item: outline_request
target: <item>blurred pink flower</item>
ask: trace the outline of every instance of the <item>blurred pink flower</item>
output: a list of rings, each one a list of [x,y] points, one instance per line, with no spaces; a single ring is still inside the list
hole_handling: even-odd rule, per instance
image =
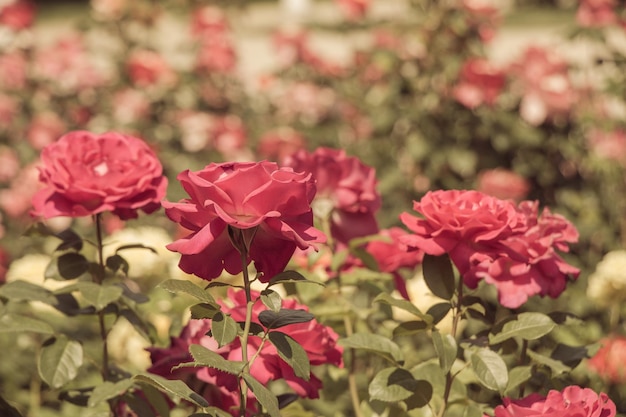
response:
[[[515,84],[521,96],[520,111],[522,118],[532,125],[539,125],[550,118],[557,116],[568,116],[577,99],[577,92],[571,82],[568,71],[569,65],[552,51],[538,46],[531,46],[526,49],[521,59],[512,64],[510,68],[511,74],[516,77]]]
[[[506,80],[504,72],[484,58],[473,58],[468,60],[464,63],[459,76],[459,80],[453,90],[453,95],[456,100],[465,106],[472,109],[484,104],[491,106],[495,104],[505,84]]]
[[[626,166],[626,133],[622,130],[609,131],[593,130],[587,136],[587,143],[591,150],[600,158],[617,161]]]
[[[192,273],[206,280],[217,278],[224,270],[231,274],[241,273],[243,267],[240,254],[232,242],[234,233],[246,244],[247,262],[254,261],[257,271],[264,273],[260,281],[265,282],[284,269],[296,248],[305,249],[325,240],[324,234],[313,227],[313,216],[310,205],[315,193],[315,184],[310,173],[297,173],[289,168],[279,168],[277,164],[265,161],[257,163],[250,162],[211,164],[199,171],[194,172],[187,170],[180,173],[177,178],[190,197],[177,203],[163,201],[166,215],[172,220],[192,232],[188,235],[168,245],[168,249],[181,253],[180,268],[187,273]]]
[[[377,183],[374,169],[362,163],[358,158],[346,155],[345,151],[341,150],[321,147],[312,152],[301,150],[286,158],[283,163],[298,172],[309,172],[317,182],[317,194],[313,205],[316,215],[330,222],[330,232],[337,243],[346,244],[353,238],[376,234],[378,230],[378,226],[375,216],[381,205],[381,197],[376,189]]]
[[[9,266],[11,262],[11,258],[7,250],[2,246],[0,246],[0,284],[3,284],[6,280],[6,274],[8,270]],[[3,227],[0,223],[0,229],[2,229],[0,232],[0,238],[2,238],[4,233]],[[0,220],[2,220],[1,215],[0,216]]]
[[[166,60],[158,53],[151,50],[142,49],[133,51],[129,56],[126,62],[126,69],[131,82],[138,87],[163,86],[171,86],[177,82],[177,75]]]
[[[616,0],[580,0],[576,14],[576,22],[583,27],[602,27],[612,25],[617,23],[618,19],[615,11],[618,6]]]
[[[497,28],[500,24],[501,16],[499,9],[495,5],[497,4],[497,0],[462,0],[462,6],[469,15],[469,22],[470,26],[476,27],[480,37],[483,42],[489,42],[494,38]]]
[[[34,195],[38,190],[42,188],[42,184],[39,181],[39,174],[37,164],[32,163],[22,168],[16,176],[12,180],[9,188],[0,189],[0,208],[10,217],[15,219],[19,218],[28,212],[32,206],[31,202]]]
[[[303,135],[290,127],[284,126],[264,133],[259,140],[257,152],[260,157],[276,161],[280,163],[287,157],[305,147],[306,141]]]
[[[23,89],[26,85],[26,80],[27,62],[23,53],[17,51],[0,55],[0,87],[5,90],[18,90]]]
[[[343,16],[348,20],[353,21],[357,21],[363,19],[367,13],[370,6],[370,0],[335,0],[335,2],[338,6]]]
[[[198,379],[210,385],[203,394],[212,404],[236,415],[239,403],[239,386],[237,377],[211,368],[183,368],[172,372],[171,368],[176,365],[193,360],[188,351],[190,345],[198,344],[219,354],[229,360],[240,361],[242,357],[240,339],[236,338],[233,342],[220,348],[214,339],[206,335],[211,329],[211,320],[191,320],[179,337],[173,337],[169,348],[149,348],[153,365],[148,371],[172,379],[181,379],[193,386]],[[261,346],[261,337],[251,335],[248,339],[248,353],[251,357],[260,347],[260,352],[252,364],[250,371],[252,375],[263,384],[267,384],[271,381],[283,379],[300,397],[318,398],[322,382],[312,372],[308,381],[296,377],[290,366],[282,360],[273,344],[265,343]],[[305,323],[292,324],[281,327],[280,331],[288,335],[304,348],[312,366],[327,364],[342,367],[342,349],[337,344],[338,335],[330,328],[313,320]],[[222,313],[230,315],[236,321],[245,321],[246,300],[244,291],[229,288],[227,298],[229,306],[222,302]],[[283,308],[309,311],[307,307],[299,304],[293,299],[283,300]],[[253,307],[252,322],[260,325],[257,316],[266,309],[258,300]],[[256,410],[256,402],[252,396],[249,407]],[[253,299],[258,299],[259,293],[252,292]]]
[[[237,55],[233,43],[228,36],[223,34],[212,37],[205,38],[200,42],[196,58],[195,69],[201,73],[229,73],[235,69],[237,64]]]
[[[619,335],[611,335],[600,340],[601,347],[592,358],[588,360],[587,364],[590,369],[611,383],[620,384],[626,383],[626,337]]]
[[[92,8],[96,14],[107,19],[115,19],[121,17],[127,5],[127,0],[91,0],[90,3]]]
[[[429,192],[418,202],[414,202],[414,210],[421,214],[421,218],[403,212],[400,217],[402,221],[414,234],[400,238],[410,248],[418,249],[435,256],[448,254],[468,287],[475,288],[481,280],[496,287],[498,291],[499,302],[505,307],[516,308],[524,304],[531,295],[547,295],[554,298],[561,294],[570,278],[577,278],[579,270],[569,265],[558,255],[557,251],[568,252],[568,244],[578,242],[578,233],[574,226],[561,216],[552,214],[547,208],[538,216],[538,202],[524,201],[517,206],[510,200],[501,200],[476,191],[451,190]]]
[[[482,171],[478,175],[478,181],[477,190],[481,192],[503,200],[511,199],[517,201],[524,199],[528,194],[530,187],[529,181],[517,173],[501,168],[494,169]]]
[[[121,124],[132,124],[140,121],[144,119],[149,115],[150,109],[150,101],[144,92],[138,89],[127,88],[113,93],[112,102],[112,110],[114,119]]]
[[[243,121],[237,115],[228,115],[219,118],[216,120],[211,132],[212,136],[213,145],[224,157],[227,160],[235,158],[242,149],[244,149],[247,144],[247,135]]]
[[[222,35],[230,30],[229,23],[223,10],[215,6],[204,6],[195,10],[192,15],[191,25],[191,31],[194,36],[198,38],[209,38]]]
[[[507,397],[503,398],[503,404],[496,407],[494,411],[496,417],[538,417],[543,416],[566,417],[614,417],[616,413],[616,406],[605,393],[598,394],[589,388],[582,388],[578,386],[567,386],[561,391],[551,390],[545,397],[538,393],[534,393],[522,399],[515,400]]]
[[[26,134],[27,140],[34,149],[40,150],[54,142],[64,134],[66,130],[66,125],[62,119],[55,113],[51,111],[45,111],[35,115],[28,127]]]
[[[17,152],[9,147],[4,145],[0,145],[0,183],[7,183],[17,175],[20,169],[20,163],[19,158]]]
[[[9,3],[2,6],[0,4],[0,24],[8,27],[16,31],[27,29],[33,24],[35,17],[36,10],[33,2],[29,0],[9,0]]]
[[[14,97],[0,93],[0,129],[10,128],[13,124],[19,110],[20,104]]]

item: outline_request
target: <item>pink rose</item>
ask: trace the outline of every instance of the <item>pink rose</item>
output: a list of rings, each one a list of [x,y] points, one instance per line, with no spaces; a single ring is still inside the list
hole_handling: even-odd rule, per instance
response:
[[[22,168],[12,180],[9,188],[0,189],[0,207],[10,218],[19,218],[30,210],[32,206],[31,200],[36,192],[42,187],[38,179],[40,175],[35,164],[33,163]]]
[[[238,233],[247,241],[248,263],[254,261],[257,271],[264,273],[261,279],[264,283],[284,269],[296,248],[305,249],[325,240],[324,234],[313,227],[313,216],[310,204],[315,194],[315,183],[310,174],[294,172],[291,168],[279,168],[275,163],[265,161],[257,163],[252,162],[211,164],[199,171],[183,171],[177,177],[190,197],[177,203],[167,202],[163,203],[169,218],[193,233],[168,245],[168,249],[182,254],[179,266],[182,270],[208,280],[216,278],[225,270],[232,275],[242,272],[242,263],[239,252],[231,242],[229,234]]]
[[[219,73],[227,74],[231,72],[236,68],[237,62],[237,55],[232,41],[225,33],[211,37],[203,38],[200,42],[196,58],[195,69],[202,74]]]
[[[600,340],[601,347],[596,353],[587,363],[589,368],[606,380],[612,383],[619,384],[626,383],[626,337],[618,335],[611,335]]]
[[[622,130],[609,131],[593,130],[587,137],[587,142],[592,151],[599,157],[605,159],[614,160],[626,166],[626,132]]]
[[[263,134],[259,141],[257,152],[261,157],[278,161],[279,162],[283,161],[285,158],[298,151],[305,148],[305,139],[301,134],[290,127],[285,126],[267,132]]]
[[[112,110],[114,119],[119,123],[124,124],[130,124],[135,123],[144,119],[150,114],[150,103],[149,99],[144,91],[131,88],[126,88],[113,94],[113,101]]]
[[[225,13],[219,7],[213,6],[205,6],[195,10],[192,15],[191,27],[191,31],[194,36],[198,38],[209,38],[217,35],[221,35],[229,31],[230,29]]]
[[[554,390],[549,391],[546,397],[536,393],[530,395],[522,399],[514,400],[507,398],[503,398],[503,404],[496,407],[494,411],[496,417],[537,417],[544,416],[567,417],[614,417],[616,413],[616,405],[603,393],[598,394],[589,388],[582,388],[578,386],[567,386],[561,392]]]
[[[14,122],[14,120],[18,113],[20,107],[20,104],[14,97],[0,93],[0,129],[10,128]]]
[[[13,52],[0,55],[0,86],[6,90],[19,90],[24,88],[26,84],[27,70],[27,61],[23,53],[19,52]]]
[[[558,255],[558,251],[565,252],[569,250],[568,244],[578,242],[578,233],[571,223],[559,215],[554,215],[546,208],[540,217],[536,202],[524,201],[517,206],[510,200],[501,200],[476,191],[452,190],[429,192],[419,202],[414,202],[414,209],[423,215],[422,219],[404,212],[400,217],[403,222],[414,234],[401,239],[409,248],[420,249],[431,255],[441,255],[447,253],[459,271],[466,285],[475,289],[481,279],[497,288],[499,301],[504,307],[517,308],[533,295],[556,297],[564,290],[569,278],[577,278],[579,270],[569,265]]]
[[[30,27],[34,21],[35,15],[35,6],[30,0],[15,0],[4,6],[0,6],[0,25],[4,25],[16,31],[22,30]]]
[[[495,103],[501,92],[504,86],[506,79],[504,72],[497,68],[486,59],[474,58],[465,62],[460,72],[459,81],[453,90],[453,95],[457,101],[467,107],[472,109],[484,104],[491,106]]]
[[[503,200],[509,199],[519,201],[526,197],[529,191],[530,187],[528,180],[516,173],[502,168],[481,171],[478,176],[478,184],[477,189],[481,192]]]
[[[499,3],[495,0],[462,0],[462,6],[469,15],[468,21],[469,25],[476,28],[480,37],[483,42],[488,42],[492,40],[496,33],[496,29],[499,25],[501,20],[501,14],[499,10],[495,5]]]
[[[136,218],[139,208],[148,214],[158,209],[167,189],[167,179],[162,174],[162,166],[155,154],[145,142],[135,137],[113,132],[98,135],[85,131],[73,131],[63,136],[56,142],[43,149],[41,156],[40,179],[46,186],[33,197],[33,215],[48,218],[58,216],[80,217],[110,211],[124,219]]]
[[[190,344],[198,344],[219,354],[229,360],[240,361],[242,357],[240,339],[236,338],[233,342],[220,348],[215,340],[206,334],[211,330],[211,320],[191,320],[179,337],[173,337],[169,348],[149,348],[153,365],[148,371],[168,378],[185,380],[191,386],[198,385],[198,381],[204,382],[206,386],[203,395],[212,404],[237,415],[239,402],[238,383],[237,377],[211,368],[183,368],[172,371],[173,366],[193,360],[188,352]],[[300,397],[318,398],[322,383],[312,372],[308,381],[296,377],[290,366],[280,358],[276,349],[271,343],[265,342],[261,348],[261,337],[251,335],[248,339],[248,353],[251,357],[260,348],[262,349],[252,364],[250,371],[253,376],[264,384],[274,380],[283,379]],[[337,344],[338,335],[330,328],[314,320],[305,323],[292,324],[280,328],[280,331],[290,336],[302,346],[313,366],[326,364],[338,366],[342,366],[342,349]],[[245,321],[246,299],[244,291],[229,288],[227,298],[230,304],[225,306],[222,302],[222,311],[237,321]],[[258,300],[253,307],[253,323],[260,324],[256,317],[267,308]],[[305,306],[299,305],[294,299],[283,300],[283,308],[308,310]],[[251,396],[248,406],[254,411],[256,407],[256,400]],[[253,299],[258,299],[259,293],[252,292]]]
[[[369,8],[370,4],[370,0],[335,0],[345,18],[351,21],[355,21],[363,19],[367,12]]]
[[[347,156],[343,150],[327,148],[319,148],[311,154],[305,150],[300,150],[284,161],[285,165],[292,167],[296,171],[303,171],[312,173],[317,183],[317,194],[314,206],[321,217],[329,217],[332,237],[339,243],[346,244],[353,238],[375,234],[379,231],[375,215],[381,205],[381,197],[376,189],[377,183],[374,169],[362,163],[358,158]]]
[[[0,183],[4,183],[8,182],[18,174],[20,167],[20,161],[17,152],[13,149],[9,147],[4,145],[0,145]]]
[[[147,50],[135,50],[128,58],[126,65],[127,72],[130,79],[133,84],[139,87],[145,87],[157,85],[170,86],[176,83],[177,79],[177,75],[163,57],[155,51]]]

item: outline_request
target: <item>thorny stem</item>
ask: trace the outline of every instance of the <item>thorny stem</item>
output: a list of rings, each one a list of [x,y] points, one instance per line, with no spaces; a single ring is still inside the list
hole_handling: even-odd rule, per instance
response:
[[[460,276],[457,288],[457,300],[454,306],[454,314],[452,324],[451,333],[452,337],[456,339],[456,335],[459,323],[462,317],[463,284],[463,280]],[[448,403],[451,390],[454,379],[456,375],[452,373],[452,369],[450,369],[446,376],[446,381],[443,399],[443,405],[441,410],[438,416],[443,416],[447,408]]]

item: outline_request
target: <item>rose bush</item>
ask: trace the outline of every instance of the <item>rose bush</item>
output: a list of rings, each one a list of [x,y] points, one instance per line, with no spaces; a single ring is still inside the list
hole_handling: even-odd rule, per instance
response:
[[[162,167],[156,155],[144,141],[135,137],[113,132],[98,135],[85,131],[75,131],[66,134],[57,141],[44,148],[41,154],[40,181],[45,185],[33,198],[33,215],[48,218],[59,216],[80,217],[111,211],[122,219],[136,218],[138,209],[150,214],[160,207],[160,201],[164,197],[168,182],[162,171]]]
[[[168,245],[168,249],[181,253],[180,269],[208,280],[216,279],[224,270],[234,275],[242,271],[240,252],[241,246],[237,248],[231,243],[233,228],[242,233],[248,262],[254,261],[257,271],[263,273],[261,280],[265,282],[284,269],[296,248],[305,249],[325,240],[323,233],[313,227],[313,216],[310,204],[315,194],[315,184],[310,174],[297,172],[289,168],[279,168],[277,164],[271,162],[247,163],[233,163],[211,164],[198,172],[184,171],[177,177],[190,197],[176,203],[165,201],[163,204],[167,217],[192,232],[188,235]]]

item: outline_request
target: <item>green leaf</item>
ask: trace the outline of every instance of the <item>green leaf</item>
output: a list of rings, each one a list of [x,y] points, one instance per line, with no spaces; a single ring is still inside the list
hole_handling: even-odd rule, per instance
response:
[[[269,310],[261,312],[258,317],[260,322],[268,329],[276,329],[287,325],[308,322],[314,319],[313,314],[301,309],[281,309],[277,312]]]
[[[368,389],[371,400],[375,400],[387,402],[396,402],[408,399],[413,396],[418,388],[418,382],[408,370],[396,367],[390,367],[378,372],[371,382]],[[426,383],[429,387],[431,385]],[[432,388],[431,393],[432,396]]]
[[[323,283],[307,279],[306,277],[299,273],[295,271],[291,270],[280,272],[280,273],[271,278],[268,284],[268,287],[278,284],[283,283],[310,283],[319,285],[324,286]]]
[[[192,390],[181,380],[170,380],[154,374],[143,373],[133,376],[133,378],[136,382],[147,384],[152,386],[166,393],[171,394],[191,402],[200,407],[208,407],[209,405],[207,401],[201,396]]]
[[[279,410],[277,397],[262,384],[248,373],[243,374],[243,378],[246,384],[253,393],[259,402],[263,407],[267,413],[271,417],[280,417],[280,410]]]
[[[81,282],[76,285],[80,293],[90,305],[94,306],[97,311],[101,311],[102,310],[111,303],[116,301],[123,295],[123,289],[116,285],[100,285],[90,282]]]
[[[190,307],[191,314],[191,318],[196,319],[211,319],[220,311],[220,307],[216,304],[205,303],[202,303],[194,305]]]
[[[490,344],[495,345],[513,337],[519,337],[526,340],[535,340],[547,334],[554,329],[556,325],[550,317],[542,313],[526,312],[513,317],[510,321],[505,322],[502,326],[502,330],[495,334],[490,334],[489,337]]]
[[[425,254],[422,266],[425,282],[434,295],[445,300],[450,300],[454,294],[455,290],[455,277],[451,262],[448,255],[435,256],[427,254]]]
[[[432,338],[439,361],[440,366],[444,373],[448,373],[456,359],[458,350],[456,342],[453,336],[449,334],[442,334],[437,331],[432,331]]]
[[[449,302],[442,302],[431,306],[426,313],[427,314],[433,317],[433,324],[437,324],[444,318],[445,318],[448,313],[452,307]]]
[[[532,366],[519,366],[514,368],[509,371],[509,379],[507,385],[507,393],[524,383],[528,381],[532,376]]]
[[[213,338],[217,341],[219,347],[222,347],[232,342],[237,336],[239,328],[238,324],[231,316],[220,311],[214,315],[211,325],[211,330]]]
[[[11,405],[1,396],[0,397],[0,415],[4,417],[22,417],[18,410]]]
[[[81,254],[70,252],[59,256],[56,262],[58,271],[61,277],[67,280],[77,278],[89,271],[89,261]]]
[[[143,338],[149,341],[154,342],[150,336],[150,330],[147,324],[142,319],[133,309],[129,308],[125,308],[119,312],[119,316],[124,317]]]
[[[114,398],[119,397],[127,391],[134,385],[134,381],[131,379],[124,379],[115,383],[107,381],[105,381],[95,387],[88,401],[88,406],[93,407],[107,400]]]
[[[379,302],[383,303],[399,308],[412,314],[420,318],[429,324],[432,324],[432,317],[425,314],[420,311],[414,304],[407,300],[403,299],[397,299],[393,297],[387,293],[380,293],[372,302]]]
[[[487,388],[503,394],[506,389],[508,381],[508,373],[506,365],[503,359],[494,351],[485,348],[475,351],[471,356],[471,364],[475,374],[483,385]]]
[[[63,336],[56,338],[52,338],[45,342],[40,355],[38,365],[39,374],[43,381],[53,388],[58,388],[71,381],[77,376],[79,369],[83,362],[83,349],[79,342],[70,340]]]
[[[207,292],[205,290],[189,281],[169,279],[158,285],[165,290],[176,294],[180,293],[184,293],[193,296],[201,302],[217,306],[215,299]]]
[[[424,407],[429,403],[432,398],[433,392],[433,387],[428,381],[424,380],[417,380],[414,394],[410,397],[404,400],[407,406],[408,410]]]
[[[55,251],[73,250],[77,252],[81,250],[83,246],[83,241],[81,237],[74,231],[70,228],[55,234],[54,235],[62,241],[57,247]]]
[[[138,395],[134,391],[132,396],[147,402],[151,408],[151,414],[156,411],[156,415],[160,417],[170,417],[170,404],[171,400],[169,396],[152,385],[143,384],[141,391],[142,395]],[[138,416],[143,415],[138,413]],[[128,394],[124,397],[127,398]]]
[[[357,333],[339,340],[338,343],[344,347],[364,350],[375,353],[395,363],[401,364],[405,361],[403,355],[398,345],[384,336],[375,334],[361,333]]]
[[[527,355],[531,358],[533,362],[550,368],[554,375],[555,376],[568,372],[572,369],[560,361],[542,355],[528,349]]]
[[[279,312],[282,306],[282,299],[280,294],[270,289],[267,289],[261,292],[261,300],[266,307],[275,312]]]
[[[421,333],[429,329],[429,327],[427,323],[423,321],[410,321],[399,324],[393,331],[393,337],[406,336],[410,336],[419,333]]]
[[[0,287],[0,296],[15,301],[39,301],[51,305],[57,304],[57,299],[52,292],[41,286],[22,280],[19,280],[11,282],[5,284]]]
[[[183,367],[191,367],[204,366],[216,369],[234,375],[239,375],[244,367],[244,363],[239,361],[230,361],[225,359],[220,355],[200,345],[192,344],[189,349],[195,362],[180,364],[172,369],[177,369]]]
[[[52,326],[46,322],[25,316],[13,314],[7,314],[0,317],[0,334],[5,333],[11,333],[16,332],[20,333],[25,332],[31,332],[45,334],[54,334],[54,330]]]
[[[107,268],[114,272],[120,271],[121,270],[124,275],[128,275],[129,265],[127,261],[121,256],[117,254],[110,256],[106,259],[105,263]]]
[[[291,337],[279,331],[274,331],[269,333],[268,337],[272,344],[276,347],[280,357],[291,366],[296,376],[307,381],[310,379],[310,362],[307,354],[300,344]]]

